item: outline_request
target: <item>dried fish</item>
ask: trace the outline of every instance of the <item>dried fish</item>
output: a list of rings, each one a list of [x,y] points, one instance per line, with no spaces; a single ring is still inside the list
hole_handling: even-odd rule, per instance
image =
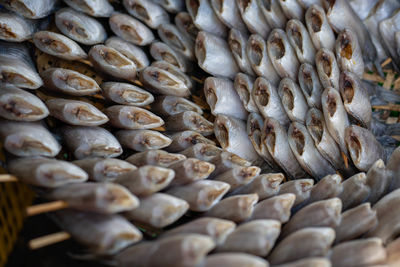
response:
[[[365,173],[359,173],[354,175],[343,182],[343,190],[338,197],[342,200],[342,209],[345,210],[356,206],[364,202],[368,198],[371,189],[369,187],[366,183],[366,177]]]
[[[271,56],[268,54],[266,41],[260,35],[256,34],[252,34],[249,38],[247,42],[246,49],[247,57],[251,66],[253,70],[258,76],[262,76],[275,86],[279,84],[280,78],[278,74],[273,65]]]
[[[160,5],[169,12],[174,13],[176,13],[185,9],[185,4],[184,0],[154,0],[152,1]]]
[[[205,161],[210,161],[219,155],[223,151],[221,148],[217,147],[214,145],[206,143],[198,143],[180,152],[182,154],[186,156],[187,157],[192,157]]]
[[[296,122],[304,123],[308,107],[307,103],[301,90],[297,83],[295,83],[292,79],[288,78],[283,78],[280,83],[278,89],[278,93],[282,102],[283,107],[285,110],[288,116],[291,121]]]
[[[191,17],[194,25],[201,31],[206,31],[217,36],[223,37],[223,38],[227,36],[227,29],[225,25],[220,21],[214,12],[208,0],[185,0],[187,10]]]
[[[234,88],[234,85],[232,81],[228,79],[212,77],[208,77],[204,82],[204,86],[203,88],[205,97],[207,102],[211,109],[211,113],[215,116],[221,114],[233,117],[239,119],[243,120],[247,119],[248,112],[244,108],[238,94]]]
[[[315,61],[317,71],[322,85],[325,89],[328,87],[332,87],[337,90],[339,90],[339,78],[340,72],[335,56],[332,51],[325,48],[321,48],[317,53],[315,57]]]
[[[300,87],[307,102],[310,108],[316,107],[315,108],[321,109],[321,95],[323,91],[323,88],[321,83],[317,72],[313,64],[304,63],[299,67],[298,79]]]
[[[106,40],[105,45],[112,48],[116,50],[129,59],[135,63],[137,70],[141,70],[148,66],[149,66],[150,63],[148,58],[145,52],[139,47],[127,41],[126,41],[119,37],[111,37]]]
[[[366,180],[366,184],[370,187],[371,191],[367,201],[371,203],[372,205],[376,203],[388,190],[390,186],[390,175],[388,170],[386,169],[384,161],[381,159],[379,159],[370,167],[367,173]]]
[[[161,149],[168,146],[172,141],[171,139],[157,131],[149,130],[121,130],[115,133],[115,135],[121,144],[126,147],[138,151],[145,151],[151,149]]]
[[[335,42],[335,36],[333,31],[329,23],[324,10],[320,5],[311,5],[307,10],[305,16],[305,20],[308,31],[315,48],[318,50],[325,48],[332,51],[334,50]]]
[[[370,13],[374,8],[379,1],[380,0],[366,0],[368,1],[362,0],[351,0],[349,2],[352,8],[357,14],[360,18],[362,20],[364,20]]]
[[[173,49],[178,52],[182,54],[186,57],[191,60],[195,60],[194,49],[194,44],[193,40],[189,39],[186,35],[182,34],[174,24],[161,24],[158,28],[157,30],[158,34],[162,41],[168,45]]]
[[[224,219],[232,221],[237,223],[242,222],[250,218],[253,212],[254,206],[258,200],[258,194],[248,194],[244,195],[242,194],[228,197],[223,199],[216,204],[209,210],[207,211],[205,215],[211,217],[215,217]],[[226,244],[230,238],[234,233],[232,233],[227,239],[224,244]],[[231,251],[229,249],[222,251]],[[224,247],[224,245],[221,246]]]
[[[43,82],[36,70],[35,65],[32,60],[27,45],[22,44],[0,41],[0,59],[1,63],[0,68],[0,83],[11,84],[21,88],[32,89],[36,89],[42,86]]]
[[[253,181],[239,189],[238,193],[242,194],[246,194],[255,193],[259,196],[260,201],[265,199],[270,198],[278,194],[279,190],[279,186],[284,179],[284,175],[281,173],[269,173],[267,174],[261,174],[253,179]]]
[[[230,170],[235,167],[240,166],[247,167],[251,166],[251,163],[235,154],[227,151],[223,151],[220,153],[209,161],[215,165],[215,169],[212,174],[213,177],[220,174]]]
[[[44,103],[37,97],[33,94],[27,92],[12,85],[0,84],[0,117],[10,120],[21,121],[37,121],[43,119],[49,115],[49,111]]]
[[[316,51],[306,27],[300,20],[296,19],[292,19],[286,23],[286,33],[289,41],[296,53],[297,57],[301,63],[305,63],[314,64]]]
[[[199,65],[203,70],[212,75],[216,76],[220,76],[229,78],[234,79],[235,75],[239,72],[239,69],[227,43],[225,40],[213,34],[202,31],[200,31],[197,36],[195,44],[195,55],[197,59]],[[206,3],[206,0],[201,1]],[[191,1],[193,0],[186,0]]]
[[[168,72],[173,75],[174,75],[184,83],[186,87],[190,90],[192,90],[193,86],[193,81],[188,75],[183,72],[178,68],[172,64],[166,61],[153,61],[151,65],[153,67],[155,67]]]
[[[284,13],[288,19],[294,19],[303,20],[304,18],[304,14],[305,10],[303,8],[297,0],[279,0],[279,3]]]
[[[120,185],[111,183],[90,183],[68,184],[55,189],[50,192],[45,194],[43,197],[54,200],[61,200],[66,202],[69,208],[82,211],[99,213],[102,214],[111,214],[134,209],[139,206],[139,200],[136,196],[131,194],[126,188]]]
[[[249,112],[253,112],[258,113],[259,111],[253,99],[252,94],[254,79],[252,76],[243,73],[239,73],[235,76],[234,83],[234,88],[238,94],[244,108]]]
[[[178,186],[188,184],[196,181],[206,179],[214,171],[215,167],[213,164],[193,158],[188,158],[172,164],[167,167],[175,171],[175,179],[171,182],[170,186]]]
[[[280,233],[281,225],[280,221],[272,220],[255,220],[243,224],[239,226],[228,236],[223,244],[217,247],[217,252],[241,252],[263,257],[267,256],[273,247]]]
[[[1,120],[0,123],[0,139],[5,149],[10,153],[20,157],[28,157],[41,156],[54,157],[61,151],[61,146],[49,131],[41,124],[37,122],[18,122]]]
[[[46,104],[50,111],[50,115],[68,124],[74,125],[87,126],[98,126],[104,124],[109,121],[108,117],[94,106],[86,102],[82,101],[73,100],[58,98],[46,100]]]
[[[323,257],[327,255],[332,244],[335,238],[335,232],[332,228],[326,227],[309,227],[297,231],[293,233],[285,238],[276,246],[268,257],[268,260],[273,264],[279,264],[286,263],[309,257]]]
[[[54,11],[58,1],[56,0],[44,0],[40,1],[24,0],[1,0],[0,3],[2,5],[6,8],[10,10],[27,18],[34,19],[44,18]]]
[[[283,182],[280,186],[279,194],[286,194],[290,193],[295,195],[296,197],[293,206],[296,206],[302,203],[307,200],[310,196],[311,190],[312,189],[314,184],[314,180],[312,179],[295,179],[297,180],[288,181],[284,183]]]
[[[119,104],[137,106],[141,107],[142,106],[146,106],[154,102],[154,98],[152,94],[143,89],[136,86],[128,83],[110,82],[106,82],[101,84],[102,92],[105,97],[114,102]]]
[[[268,54],[273,65],[276,71],[281,78],[288,77],[296,81],[298,75],[298,71],[300,64],[297,58],[296,53],[293,47],[292,47],[286,34],[282,29],[274,29],[270,34],[267,41],[267,48]]]
[[[192,211],[204,212],[211,209],[214,205],[220,201],[224,195],[229,191],[230,185],[224,182],[208,180],[200,180],[193,183],[186,185],[171,188],[166,191],[166,193],[182,199],[188,202]]]
[[[267,22],[271,27],[272,28],[281,28],[281,29],[285,28],[286,23],[287,19],[280,5],[279,0],[257,0],[258,5],[262,12]]]
[[[179,30],[189,38],[193,40],[193,42],[196,38],[199,31],[197,27],[194,24],[192,18],[189,13],[185,12],[181,12],[176,15],[174,20],[175,24]]]
[[[2,10],[0,13],[0,39],[11,42],[20,42],[25,41],[31,38],[36,29],[36,25],[34,21],[25,18],[15,13],[11,12],[6,12]]]
[[[136,221],[150,225],[157,228],[162,228],[169,225],[173,223],[185,214],[189,207],[189,205],[186,201],[176,197],[162,193],[156,193],[146,197],[140,199],[140,206],[133,210],[126,212],[124,215],[130,220]]]
[[[173,115],[172,115],[166,119],[165,125],[168,131],[175,131],[190,130],[198,132],[203,135],[207,136],[213,134],[213,123],[212,123],[199,114],[193,111],[186,111]]]
[[[149,28],[138,20],[128,15],[120,13],[114,13],[109,20],[109,24],[112,31],[118,36],[127,41],[139,46],[144,46],[149,44],[156,38],[152,32]]]
[[[255,33],[261,35],[265,40],[267,37],[271,30],[271,28],[264,16],[262,11],[257,2],[257,0],[237,0],[236,2],[240,13],[242,18],[248,29],[251,33]]]
[[[159,117],[147,110],[139,107],[120,105],[114,105],[105,109],[105,112],[110,119],[110,123],[115,127],[126,129],[138,130],[141,129],[150,129],[159,127],[164,125],[164,121]]]
[[[93,45],[97,44],[102,43],[106,40],[107,34],[104,28],[100,22],[93,18],[83,13],[74,10],[70,8],[64,8],[57,11],[55,15],[55,22],[57,27],[63,34],[77,42],[87,45]]]
[[[335,46],[337,60],[339,67],[342,71],[347,71],[351,72],[355,74],[360,78],[362,78],[364,71],[364,62],[362,57],[362,53],[357,37],[355,33],[349,29],[345,29],[340,32],[337,38]]]
[[[157,29],[160,26],[169,22],[169,18],[168,14],[161,6],[156,3],[152,1],[140,0],[122,0],[123,4],[127,12],[138,19],[144,22],[148,26],[153,29]]]
[[[336,197],[343,191],[343,187],[342,180],[341,176],[340,176],[336,174],[330,174],[332,175],[328,175],[323,178],[317,183],[316,183],[310,191],[310,196],[308,200],[307,199],[307,204],[309,204],[314,202],[331,198]]]
[[[286,193],[288,194],[283,194],[268,198],[256,204],[252,216],[252,220],[261,219],[268,219],[277,220],[281,222],[282,224],[288,222],[291,215],[291,209],[294,204],[296,196],[290,193]]]
[[[278,265],[273,265],[276,267],[330,267],[332,266],[330,260],[326,258],[322,257],[309,257],[307,258],[306,258],[291,262]]]
[[[123,174],[116,178],[115,183],[120,184],[124,186],[131,192],[137,196],[144,197],[155,193],[167,187],[175,177],[175,173],[173,170],[162,167],[147,165],[140,167],[133,171]]]
[[[64,161],[40,157],[28,157],[26,158],[20,158],[11,160],[7,164],[7,168],[10,173],[16,175],[18,179],[28,184],[50,188],[53,188],[75,183],[84,183],[88,178],[88,174],[77,166],[71,163]]]
[[[387,263],[389,267],[396,267],[400,262],[399,252],[400,244],[400,240],[398,237],[396,240],[390,243],[386,246],[387,260],[386,264]]]
[[[64,142],[70,150],[74,155],[76,159],[82,159],[88,157],[116,157],[122,154],[123,151],[120,144],[114,136],[110,132],[103,128],[92,126],[94,127],[80,126],[65,126],[60,129]]]
[[[151,165],[164,167],[168,167],[171,165],[184,160],[186,159],[186,156],[179,154],[168,153],[168,152],[161,150],[155,150],[151,149],[153,150],[148,150],[146,151],[133,154],[124,160],[131,163],[138,167],[146,165]]]
[[[211,0],[210,2],[212,8],[219,20],[229,28],[233,29],[232,28],[240,30],[242,32],[247,32],[247,28],[242,19],[239,10],[237,6],[237,2],[234,0]]]
[[[113,6],[106,0],[64,0],[65,3],[74,9],[85,13],[91,16],[98,17],[110,17],[114,10]]]
[[[153,42],[150,46],[150,53],[155,60],[164,61],[165,61],[173,65],[178,68],[179,68],[180,71],[185,72],[191,70],[192,66],[189,60],[184,56],[180,53],[174,50],[168,45],[163,42]]]
[[[96,81],[88,76],[82,74],[78,72],[69,69],[59,68],[49,68],[44,71],[41,74],[46,88],[63,93],[70,95],[77,96],[91,95],[101,90],[100,86],[98,85]]]
[[[241,71],[249,75],[254,76],[254,73],[251,66],[251,63],[246,52],[246,45],[248,38],[248,36],[240,31],[234,28],[232,28],[229,33],[228,40],[228,44],[232,54],[237,64]]]
[[[189,130],[178,132],[177,132],[170,135],[168,136],[172,139],[172,143],[166,148],[167,151],[174,152],[178,152],[189,148],[199,143],[204,144],[214,145],[215,147],[215,142],[211,140],[204,137],[204,136],[197,132]]]
[[[256,166],[251,166],[247,167],[243,166],[234,166],[229,170],[213,178],[213,180],[227,183],[231,186],[229,192],[235,191],[238,188],[251,182],[254,178],[260,174],[260,168]]]
[[[389,188],[390,190],[394,190],[400,187],[400,180],[398,174],[399,176],[400,170],[400,148],[396,148],[388,160],[386,168],[390,177],[391,182],[391,186]]]
[[[74,239],[90,248],[92,253],[102,255],[112,255],[129,246],[140,241],[143,238],[141,232],[124,218],[120,215],[112,214],[107,215],[103,214],[87,213],[70,210],[64,210],[56,212],[56,221],[61,227],[71,234]]]
[[[174,96],[159,96],[158,98],[157,96],[155,101],[151,106],[151,110],[158,114],[159,115],[163,116],[167,116],[176,115],[182,112],[188,111],[192,111],[197,113],[201,115],[203,114],[201,107],[187,99],[182,97]]]
[[[137,167],[124,160],[109,158],[91,157],[73,161],[73,163],[87,172],[89,176],[89,180],[99,182],[111,182],[120,176],[126,173],[131,172],[137,169]]]
[[[244,253],[215,253],[217,254],[212,254],[206,257],[204,263],[204,267],[217,267],[227,265],[231,267],[265,267],[269,266],[267,261],[259,257],[258,257]]]
[[[137,70],[136,64],[115,49],[104,45],[95,45],[90,49],[88,54],[90,60],[93,64],[95,68],[113,77],[127,80],[132,81],[135,79]]]

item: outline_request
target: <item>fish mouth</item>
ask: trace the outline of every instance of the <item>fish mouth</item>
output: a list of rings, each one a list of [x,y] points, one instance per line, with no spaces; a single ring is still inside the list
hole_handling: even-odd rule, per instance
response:
[[[319,60],[321,61],[323,70],[325,74],[329,77],[331,76],[332,72],[332,59],[327,53],[323,52],[320,57]]]
[[[207,145],[203,147],[202,147],[200,151],[200,155],[201,154],[208,157],[213,157],[217,156],[220,152],[220,150],[211,145]]]
[[[143,141],[141,143],[151,148],[159,147],[163,147],[164,145],[168,144],[168,141],[166,139],[159,135],[158,134],[148,133],[143,137]]]
[[[234,54],[240,57],[241,58],[243,58],[242,51],[242,45],[238,40],[231,38],[229,38],[228,42],[233,54]]]
[[[244,105],[247,105],[249,103],[250,99],[250,94],[248,89],[247,84],[244,83],[240,81],[239,80],[238,84],[237,88],[236,88],[241,100]]]
[[[271,44],[270,49],[272,56],[276,59],[280,59],[284,57],[286,50],[285,52],[285,47],[282,39],[279,35],[278,33],[275,33],[270,43]]]
[[[158,153],[156,157],[156,161],[162,164],[163,165],[169,165],[176,162],[180,161],[184,159],[181,155],[178,155],[169,153],[163,154],[165,153]]]
[[[199,175],[205,175],[211,173],[214,169],[215,167],[211,164],[210,163],[198,160],[188,160],[186,161],[188,164],[187,169],[190,170],[191,170]]]
[[[289,27],[289,31],[296,45],[300,50],[303,54],[303,37],[301,32],[299,28],[296,24],[292,23],[291,23],[287,26]]]
[[[186,111],[191,111],[196,112],[198,111],[195,106],[192,105],[188,103],[181,99],[179,99],[175,102],[170,105],[172,111],[173,109],[174,113],[180,113]],[[215,100],[214,107],[216,102]]]
[[[128,207],[132,206],[134,202],[133,201],[129,194],[125,193],[125,192],[118,188],[115,188],[111,187],[113,188],[109,188],[101,195],[103,196],[106,203],[111,203],[109,204],[114,205],[122,207]]]
[[[247,167],[244,167],[240,168],[238,175],[244,181],[248,180],[257,175],[259,171],[259,168],[255,166],[251,166]]]
[[[68,46],[61,42],[50,38],[42,37],[43,38],[39,38],[39,42],[40,42],[54,52],[63,54],[69,52],[70,52],[70,48]]]
[[[353,131],[350,131],[348,139],[348,149],[350,152],[352,156],[352,159],[356,162],[354,163],[359,163],[360,161],[362,150],[362,145],[359,139]]]
[[[30,86],[34,86],[35,84],[35,83],[23,75],[12,71],[3,70],[0,74],[0,82],[16,84],[22,84]]]
[[[185,46],[184,45],[181,41],[176,34],[171,31],[164,29],[164,33],[167,39],[171,41],[175,47],[176,47],[180,50],[186,50]]]
[[[294,96],[290,88],[286,86],[283,86],[282,91],[283,89],[283,97],[282,101],[284,105],[284,106],[288,107],[288,109],[292,111],[294,107]]]
[[[115,178],[122,174],[132,171],[132,169],[130,168],[124,168],[114,164],[112,165],[105,165],[100,171],[101,174],[106,177],[111,178]]]
[[[132,37],[139,42],[141,42],[144,40],[135,28],[130,26],[131,25],[120,25],[119,27],[123,33],[124,32],[127,35]]]
[[[95,87],[95,84],[91,81],[88,80],[75,74],[69,74],[65,77],[60,75],[60,79],[65,81],[66,84],[71,87],[77,90],[81,90],[90,89]]]
[[[200,143],[208,144],[206,143],[208,143],[207,139],[202,136],[201,134],[195,133],[189,136],[190,137],[185,138],[185,141],[192,144],[193,145]]]
[[[209,105],[212,109],[214,109],[216,104],[218,100],[218,98],[214,89],[212,86],[210,86],[206,88],[206,98]]]
[[[301,130],[296,127],[294,127],[292,133],[291,132],[291,137],[292,137],[294,141],[296,146],[296,150],[299,155],[302,156],[304,152],[305,143],[305,139],[304,135],[301,131]]]
[[[126,117],[136,123],[143,125],[148,125],[161,123],[161,120],[153,115],[146,112],[141,111],[137,112],[138,111],[131,111]]]
[[[118,52],[108,48],[109,49],[100,49],[98,52],[99,54],[107,64],[114,66],[121,67],[128,66],[126,65],[131,65],[131,62],[123,56]]]
[[[189,119],[191,123],[195,126],[198,131],[204,132],[208,132],[213,130],[213,124],[207,120],[197,113],[193,112],[195,113]]]
[[[174,176],[174,172],[172,170],[158,167],[154,167],[152,166],[145,172],[145,176],[146,180],[147,181],[151,184],[161,185],[167,182],[167,180],[172,179],[170,178]]]
[[[163,60],[179,68],[180,67],[178,62],[175,57],[171,54],[165,51],[161,52],[160,53],[160,54]]]
[[[23,99],[18,98],[4,103],[0,103],[1,107],[6,111],[13,114],[17,117],[20,118],[28,118],[32,116],[40,116],[44,114],[44,111],[34,105],[32,105],[28,102]]]
[[[168,75],[169,73],[163,70],[156,68],[158,69],[154,69],[152,68],[148,73],[149,77],[150,77],[155,81],[163,85],[164,86],[172,87],[179,86],[179,82],[173,79]]]
[[[71,112],[78,120],[82,121],[91,122],[95,122],[100,121],[104,119],[106,119],[106,117],[102,116],[100,116],[94,113],[88,108],[84,106],[79,106],[72,109]]]
[[[65,19],[62,23],[71,34],[80,36],[81,37],[85,39],[89,37],[85,29],[81,27],[72,21],[66,20]]]
[[[206,188],[200,191],[199,194],[197,202],[207,207],[211,206],[215,201],[222,197],[222,195],[226,192],[226,188],[220,187],[222,188]]]
[[[121,98],[122,98],[132,103],[141,103],[146,101],[149,97],[150,96],[137,91],[131,90],[125,90],[120,94]]]

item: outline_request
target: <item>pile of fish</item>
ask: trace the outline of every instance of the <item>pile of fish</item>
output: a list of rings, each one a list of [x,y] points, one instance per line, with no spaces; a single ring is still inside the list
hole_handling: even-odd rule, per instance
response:
[[[390,136],[399,133],[399,124],[387,125],[381,117],[382,111],[372,111],[372,106],[400,102],[400,94],[363,80],[364,69],[382,72],[379,64],[390,56],[395,70],[400,66],[400,1],[392,0],[126,0],[121,1],[93,0],[0,0],[0,139],[7,154],[7,169],[22,181],[32,186],[42,199],[66,201],[68,208],[51,214],[55,221],[77,241],[89,249],[94,258],[118,266],[197,266],[201,267],[236,266],[324,267],[333,266],[399,266],[400,260],[400,155],[397,141]],[[32,54],[34,50],[65,61],[74,61],[85,64],[104,79],[101,84],[85,73],[61,67],[39,68]],[[148,229],[158,229],[156,237],[146,235]]]

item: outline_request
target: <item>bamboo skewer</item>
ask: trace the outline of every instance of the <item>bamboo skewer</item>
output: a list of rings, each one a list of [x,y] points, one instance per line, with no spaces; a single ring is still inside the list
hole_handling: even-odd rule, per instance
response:
[[[15,176],[7,174],[4,174],[0,175],[0,183],[7,182],[17,182],[18,180]]]
[[[31,206],[26,208],[26,215],[28,216],[32,216],[44,213],[51,212],[63,209],[68,207],[68,203],[64,202],[66,201],[55,201],[47,203],[35,205]]]
[[[30,240],[29,243],[29,248],[32,250],[40,249],[41,248],[57,243],[67,240],[71,238],[70,234],[64,231],[54,233]]]

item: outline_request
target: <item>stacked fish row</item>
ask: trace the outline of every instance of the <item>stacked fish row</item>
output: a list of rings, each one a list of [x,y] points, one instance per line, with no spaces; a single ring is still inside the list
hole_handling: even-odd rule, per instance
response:
[[[45,198],[66,200],[71,210],[57,212],[57,221],[79,241],[91,248],[95,255],[111,255],[140,240],[143,234],[125,219],[160,229],[173,224],[190,209],[195,217],[203,217],[167,231],[157,240],[138,244],[115,256],[116,264],[131,266],[229,266],[267,266],[268,262],[256,256],[265,257],[274,265],[300,260],[291,266],[330,266],[330,260],[337,266],[362,265],[384,263],[387,255],[380,239],[370,239],[348,242],[330,249],[335,239],[337,243],[356,238],[374,228],[368,235],[381,237],[385,244],[395,238],[397,229],[387,229],[396,219],[388,218],[386,211],[377,215],[366,202],[374,203],[388,191],[397,188],[398,156],[395,152],[385,168],[383,148],[366,128],[371,128],[371,108],[369,97],[360,78],[364,68],[374,57],[364,57],[358,42],[363,35],[357,23],[333,28],[340,33],[336,39],[323,8],[315,5],[304,8],[319,1],[236,1],[186,1],[187,11],[175,15],[175,25],[169,23],[168,11],[175,13],[184,9],[183,1],[149,1],[131,0],[122,2],[129,14],[116,13],[108,1],[65,2],[72,8],[60,8],[54,16],[57,27],[62,34],[40,30],[14,13],[3,14],[6,21],[1,37],[9,41],[22,41],[31,37],[36,47],[46,53],[64,59],[91,63],[96,70],[113,80],[125,82],[105,82],[100,86],[90,77],[69,69],[51,68],[37,73],[25,45],[2,42],[2,66],[1,115],[8,121],[2,121],[0,132],[5,149],[19,158],[9,162],[9,170],[27,183],[42,187],[55,188],[43,194]],[[203,70],[220,77],[208,77],[204,83],[204,94],[216,119],[214,125],[203,117],[201,107],[185,98],[194,92],[195,83],[185,72],[193,71],[195,58]],[[71,163],[47,158],[57,156],[62,146],[39,121],[50,115],[66,124],[56,132],[77,160]],[[26,1],[24,8],[5,1],[4,6],[28,18],[35,19],[52,13],[55,1],[39,7]],[[86,101],[71,100],[68,96],[87,96],[100,92],[108,101],[102,111]],[[355,174],[355,166],[345,167],[340,153],[349,153],[356,167],[362,171],[342,183],[339,175],[328,175],[338,169],[346,176]],[[44,103],[34,95],[15,87],[34,89],[42,86],[56,94]],[[118,36],[108,38],[104,26],[91,16],[107,17],[112,32]],[[320,181],[314,186],[314,179],[301,179],[281,184],[285,176],[280,173],[258,174],[283,170],[288,178],[301,178],[310,175]],[[350,249],[359,250],[360,259],[353,257],[351,262],[341,262]],[[349,126],[345,143],[346,112],[362,127]],[[124,160],[112,159],[122,155],[122,148],[138,151]],[[398,200],[394,190],[383,205],[387,208]],[[140,46],[148,46],[151,56],[156,60],[152,65]],[[224,151],[205,137],[214,133]],[[21,35],[10,20],[19,22],[26,36],[18,39]],[[365,220],[365,224],[351,228],[354,218]],[[136,82],[137,73],[145,90],[126,82]],[[169,130],[167,135],[153,129],[161,126]],[[343,4],[342,10],[354,14],[348,4]],[[387,93],[380,101],[399,96]],[[156,29],[162,42],[157,40],[151,29]],[[98,127],[107,123],[111,131]],[[367,258],[370,250],[379,252]],[[247,40],[247,28],[253,33]],[[206,257],[214,248],[217,253]],[[124,211],[124,217],[115,214]],[[364,149],[372,143],[371,150]],[[304,246],[304,239],[311,245]],[[306,26],[302,24],[304,13]]]

